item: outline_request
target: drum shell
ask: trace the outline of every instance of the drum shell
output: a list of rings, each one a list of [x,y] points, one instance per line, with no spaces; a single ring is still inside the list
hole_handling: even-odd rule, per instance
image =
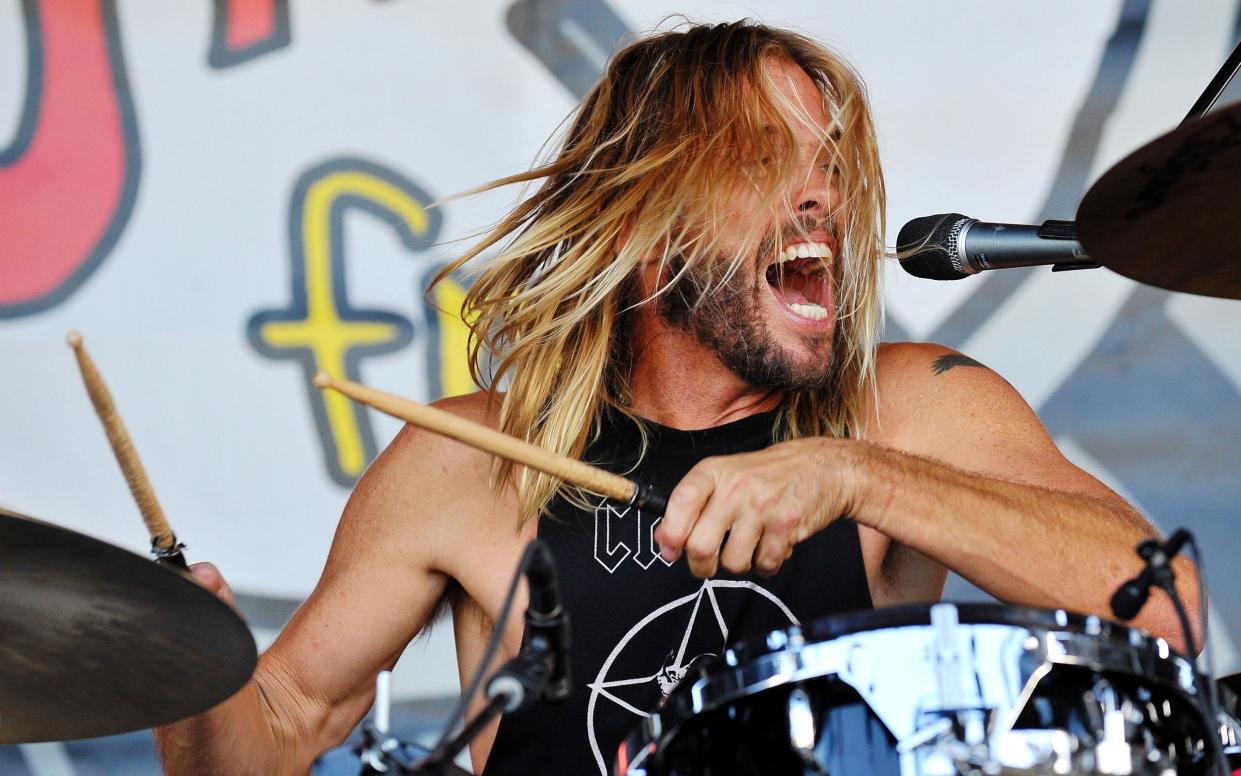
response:
[[[666,776],[829,773],[836,775],[901,773],[901,759],[893,732],[857,690],[858,671],[846,670],[847,656],[908,636],[926,653],[931,619],[928,606],[833,618],[742,645],[729,654],[728,661],[685,681],[619,750],[615,773]],[[1023,650],[1008,650],[1000,666],[970,668],[973,674],[1010,674],[1025,677],[1025,693],[980,714],[982,729],[1012,731],[994,739],[1005,747],[1048,747],[1059,752],[1059,766],[1087,773],[1106,773],[1117,745],[1128,747],[1136,764],[1131,772],[1207,773],[1207,737],[1212,732],[1198,706],[1192,666],[1161,641],[1122,626],[1064,613],[983,605],[952,606],[962,635],[997,631]],[[1094,694],[1108,697],[1115,716],[1127,717],[1126,742],[1104,735],[1103,710]],[[798,745],[791,744],[791,708],[800,709],[815,734]],[[918,709],[898,709],[913,720]],[[925,656],[907,655],[915,663]]]

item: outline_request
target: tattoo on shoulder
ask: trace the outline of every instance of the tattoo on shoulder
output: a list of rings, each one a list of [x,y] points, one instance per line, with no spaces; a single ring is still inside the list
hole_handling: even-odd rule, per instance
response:
[[[933,370],[936,375],[941,375],[954,368],[960,366],[975,367],[986,368],[985,365],[970,357],[958,354],[950,354],[939,357],[935,360],[932,366]]]

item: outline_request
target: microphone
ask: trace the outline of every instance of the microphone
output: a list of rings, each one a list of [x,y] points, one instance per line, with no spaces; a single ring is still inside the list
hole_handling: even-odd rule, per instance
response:
[[[1146,561],[1146,566],[1139,575],[1121,585],[1114,594],[1111,600],[1111,608],[1116,617],[1122,620],[1131,620],[1136,616],[1148,600],[1150,589],[1154,584],[1162,584],[1165,580],[1160,579],[1167,571],[1170,560],[1177,555],[1184,544],[1191,536],[1185,529],[1177,529],[1163,545],[1156,539],[1144,541],[1139,547],[1139,552]]]
[[[915,218],[904,225],[898,234],[897,249],[904,255],[899,258],[902,267],[912,275],[933,280],[956,280],[987,270],[1046,265],[1053,265],[1053,271],[1096,268],[1102,265],[1091,260],[1077,240],[1075,222],[1049,220],[1038,226],[982,222],[958,213],[948,213]]]
[[[568,697],[570,690],[570,668],[568,659],[570,644],[569,614],[562,607],[555,564],[547,545],[537,540],[533,546],[527,569],[529,592],[529,602],[526,613],[527,638],[534,649],[545,650],[551,659],[551,667],[543,691],[543,698],[547,701],[561,701]]]
[[[486,694],[489,699],[503,699],[505,713],[511,713],[530,706],[539,698],[551,702],[563,701],[568,697],[571,687],[569,660],[570,636],[569,618],[561,603],[554,560],[546,544],[536,538],[528,547],[523,563],[529,590],[529,601],[525,615],[526,625],[523,647],[519,655],[509,661],[488,681]]]

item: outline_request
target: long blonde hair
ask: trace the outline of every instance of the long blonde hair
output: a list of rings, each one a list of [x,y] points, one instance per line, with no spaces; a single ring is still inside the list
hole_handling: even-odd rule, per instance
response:
[[[470,363],[475,381],[489,388],[505,387],[499,413],[500,429],[550,450],[579,458],[597,431],[606,408],[633,417],[626,399],[631,359],[626,318],[635,306],[653,301],[634,294],[636,271],[653,256],[675,271],[656,296],[675,286],[690,268],[717,265],[723,231],[742,246],[714,277],[722,284],[755,252],[763,227],[722,223],[721,203],[732,191],[749,190],[771,209],[803,168],[792,124],[804,115],[779,92],[764,64],[781,56],[801,66],[818,88],[833,126],[815,129],[832,160],[845,221],[839,255],[831,268],[836,284],[837,316],[830,379],[824,387],[791,392],[783,404],[777,436],[843,435],[858,427],[875,396],[874,356],[882,319],[881,260],[884,254],[884,186],[864,86],[851,68],[829,50],[805,36],[745,21],[668,31],[634,42],[619,52],[573,116],[560,149],[531,171],[492,182],[478,191],[519,183],[543,182],[465,255],[445,268],[434,282],[438,282],[487,249],[501,246],[474,281],[464,306],[471,312]],[[503,462],[498,465],[497,484],[512,483],[519,502],[519,526],[544,511],[556,492],[581,505],[586,496],[546,475]]]

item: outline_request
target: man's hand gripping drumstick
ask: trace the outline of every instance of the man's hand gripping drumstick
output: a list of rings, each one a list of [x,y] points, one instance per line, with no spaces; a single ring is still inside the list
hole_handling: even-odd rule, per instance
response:
[[[441,410],[350,381],[332,377],[321,371],[314,376],[313,384],[322,389],[332,388],[354,400],[409,423],[462,442],[473,447],[547,474],[619,502],[633,505],[646,512],[662,515],[667,506],[666,497],[652,488],[572,458],[551,452],[532,444]]]

